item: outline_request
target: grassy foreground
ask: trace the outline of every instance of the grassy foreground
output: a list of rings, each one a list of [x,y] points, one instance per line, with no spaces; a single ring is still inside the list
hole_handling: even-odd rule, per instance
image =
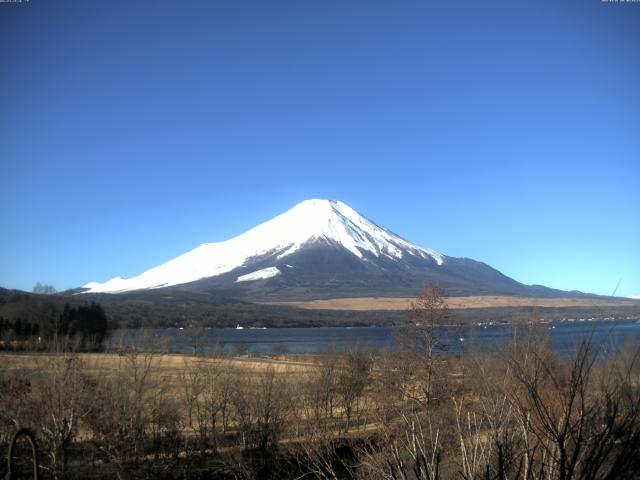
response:
[[[211,357],[134,351],[94,354],[56,353],[0,355],[0,452],[5,458],[8,443],[16,427],[28,427],[38,440],[42,478],[241,478],[507,479],[640,478],[640,349],[636,344],[596,351],[587,338],[569,361],[558,358],[543,330],[531,326],[502,351],[491,355],[465,351],[463,356],[437,354],[438,341],[428,329],[406,331],[396,351],[334,353],[314,356],[245,357]],[[29,453],[19,448],[15,459],[24,462]]]

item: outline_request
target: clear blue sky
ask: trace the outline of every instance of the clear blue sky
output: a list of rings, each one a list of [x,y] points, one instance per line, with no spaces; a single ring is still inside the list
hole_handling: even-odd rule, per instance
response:
[[[411,241],[452,256],[464,256],[483,261],[522,282],[610,295],[621,277],[619,295],[640,295],[640,3],[603,3],[599,0],[409,2],[335,1],[34,1],[0,4],[0,286],[30,290],[37,281],[53,284],[59,290],[117,276],[133,276],[203,243],[228,239],[310,197],[339,199]]]

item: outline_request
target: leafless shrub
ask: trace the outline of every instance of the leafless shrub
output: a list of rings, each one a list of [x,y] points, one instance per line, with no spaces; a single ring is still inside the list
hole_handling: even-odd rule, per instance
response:
[[[380,430],[379,435],[375,442],[369,442],[366,449],[362,449],[362,467],[368,478],[387,480],[436,480],[441,478],[440,465],[442,453],[439,430],[433,426],[429,418],[423,419],[414,413],[410,415],[402,415],[400,423],[394,427],[386,426]]]
[[[32,387],[32,382],[28,372],[23,372],[9,371],[4,361],[0,361],[0,459],[7,459],[7,452],[9,447],[9,443],[16,432],[20,427],[33,426],[33,422],[31,417],[30,398]],[[6,466],[3,461],[0,465],[0,475],[4,475],[4,470]]]
[[[299,472],[295,479],[310,478],[321,480],[339,480],[357,478],[359,463],[356,453],[357,448],[347,438],[338,438],[328,433],[317,436],[313,439],[299,443],[296,449],[290,453],[290,460],[295,466],[294,470]]]
[[[94,386],[84,373],[86,365],[76,354],[65,354],[52,357],[46,363],[38,362],[38,374],[34,378],[31,406],[31,412],[36,423],[38,436],[42,447],[49,459],[48,468],[54,478],[62,478],[66,476],[69,447],[78,432],[79,424],[92,413],[93,409],[91,394]]]
[[[101,378],[96,387],[94,394],[95,413],[87,417],[86,421],[92,435],[93,443],[106,460],[116,464],[120,478],[131,468],[135,468],[144,457],[145,451],[144,445],[152,418],[152,400],[155,393],[151,378],[154,356],[150,353],[130,352],[121,357],[115,371],[108,377]]]

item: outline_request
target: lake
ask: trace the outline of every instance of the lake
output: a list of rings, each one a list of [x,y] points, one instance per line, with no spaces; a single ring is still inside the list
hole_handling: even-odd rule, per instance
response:
[[[393,347],[400,327],[314,327],[310,328],[237,329],[233,328],[173,328],[145,330],[122,329],[114,331],[109,340],[112,347],[121,344],[140,346],[144,344],[165,350],[182,353],[200,352],[209,353],[222,351],[229,353],[272,354],[278,352],[286,352],[296,354],[317,354],[334,347],[338,352],[353,348],[376,349]],[[538,327],[547,330],[561,355],[568,356],[579,341],[587,335],[592,335],[595,343],[599,345],[614,343],[620,345],[627,341],[640,342],[640,319],[600,321],[591,321],[583,319],[573,319],[568,321],[543,324]],[[439,333],[443,350],[458,353],[463,347],[465,351],[479,349],[493,351],[506,343],[515,333],[514,329],[524,332],[527,326],[506,324],[486,324],[460,327],[440,327]]]

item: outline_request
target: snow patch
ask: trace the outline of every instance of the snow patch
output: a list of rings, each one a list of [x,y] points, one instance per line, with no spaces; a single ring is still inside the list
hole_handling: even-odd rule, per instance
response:
[[[236,283],[240,282],[251,281],[270,278],[276,276],[282,272],[276,267],[269,267],[264,269],[263,269],[247,274],[237,277]]]

